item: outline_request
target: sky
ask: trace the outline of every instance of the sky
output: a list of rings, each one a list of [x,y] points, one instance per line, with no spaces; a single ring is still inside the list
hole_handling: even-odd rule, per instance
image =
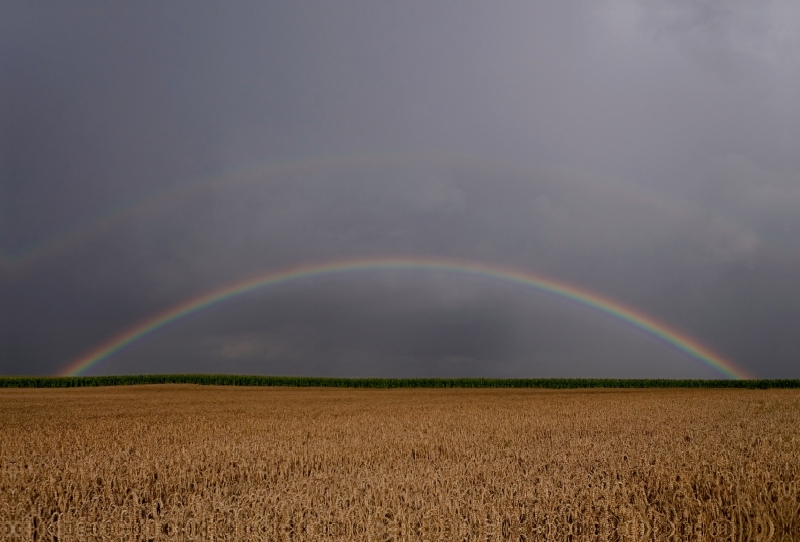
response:
[[[508,268],[556,280],[604,296],[671,326],[757,378],[800,378],[800,55],[800,5],[790,0],[457,1],[83,2],[11,2],[0,9],[0,375],[51,375],[154,316],[227,285],[280,270],[362,258],[431,257]],[[198,372],[333,376],[720,378],[714,368],[624,321],[567,299],[488,277],[421,269],[372,269],[287,282],[216,303],[156,330],[94,364],[85,374]]]

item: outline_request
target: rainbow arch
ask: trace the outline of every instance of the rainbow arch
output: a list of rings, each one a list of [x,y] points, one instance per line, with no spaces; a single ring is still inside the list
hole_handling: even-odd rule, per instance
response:
[[[274,175],[305,171],[324,171],[330,168],[341,167],[357,161],[367,165],[390,164],[404,157],[398,153],[374,153],[361,155],[342,154],[301,156],[275,161],[253,164],[247,167],[229,169],[191,181],[183,182],[162,191],[157,191],[142,198],[124,203],[95,218],[82,222],[27,247],[20,254],[0,255],[0,271],[4,270],[13,276],[17,275],[53,255],[83,241],[98,231],[112,227],[147,210],[163,205],[168,205],[180,200],[188,195],[221,183],[238,183],[258,174],[270,174]]]
[[[221,287],[168,308],[125,330],[78,358],[65,365],[58,373],[62,376],[77,376],[106,360],[126,347],[142,339],[155,331],[192,314],[228,299],[264,288],[300,280],[356,272],[387,270],[407,270],[440,271],[463,275],[481,277],[534,288],[594,309],[629,324],[668,344],[710,367],[730,379],[752,379],[752,375],[691,337],[646,314],[612,299],[568,283],[513,268],[479,262],[433,257],[373,257],[338,260],[297,266],[271,272]]]
[[[16,277],[51,257],[83,242],[99,232],[109,229],[149,210],[174,204],[194,193],[219,185],[245,183],[256,177],[306,172],[322,172],[345,167],[386,167],[408,165],[473,165],[521,174],[546,173],[559,178],[561,184],[569,184],[581,189],[603,190],[642,205],[660,208],[669,213],[687,213],[686,205],[668,200],[665,195],[655,193],[650,190],[606,179],[601,183],[592,183],[580,179],[579,172],[539,166],[529,163],[514,161],[506,158],[435,151],[410,151],[406,152],[380,152],[357,154],[338,154],[301,156],[281,160],[250,164],[245,167],[232,168],[189,182],[183,182],[169,188],[109,209],[103,214],[75,225],[25,248],[18,254],[0,252],[0,274]]]

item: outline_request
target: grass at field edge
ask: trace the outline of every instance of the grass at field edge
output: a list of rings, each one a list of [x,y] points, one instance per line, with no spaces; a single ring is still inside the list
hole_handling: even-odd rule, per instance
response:
[[[523,388],[564,389],[597,388],[724,388],[757,389],[800,388],[800,380],[794,379],[768,380],[710,380],[688,379],[593,379],[571,378],[497,379],[485,378],[352,378],[236,375],[205,374],[148,374],[142,375],[91,376],[73,377],[0,377],[0,388],[50,388],[116,386],[154,384],[184,384],[244,386],[336,387],[343,388]]]

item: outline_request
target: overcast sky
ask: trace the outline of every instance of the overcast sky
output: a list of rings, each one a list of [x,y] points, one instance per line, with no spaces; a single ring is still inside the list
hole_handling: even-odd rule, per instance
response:
[[[123,330],[176,304],[241,279],[296,265],[356,257],[414,255],[471,260],[533,272],[598,292],[667,323],[761,378],[800,378],[800,5],[793,0],[535,1],[327,1],[321,2],[2,2],[0,20],[0,374],[52,374]],[[230,299],[157,331],[94,367],[90,373],[193,372],[362,376],[613,377],[720,377],[703,363],[618,320],[573,302],[493,280],[421,271],[370,271],[288,284]]]

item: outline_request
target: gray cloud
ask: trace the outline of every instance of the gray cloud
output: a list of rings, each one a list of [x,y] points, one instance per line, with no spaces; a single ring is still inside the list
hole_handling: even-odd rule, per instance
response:
[[[0,60],[2,283],[0,372],[49,374],[122,330],[177,303],[241,279],[300,264],[363,256],[428,255],[489,262],[539,273],[605,294],[672,324],[762,377],[797,377],[800,344],[792,325],[800,317],[798,149],[797,8],[776,0],[756,9],[748,2],[632,1],[577,4],[385,4],[366,3],[109,6],[76,9],[45,5],[4,7]],[[716,376],[710,369],[640,332],[591,310],[525,288],[429,272],[362,272],[293,284],[233,299],[163,329],[98,366],[97,372],[205,371],[291,374],[553,376]]]

